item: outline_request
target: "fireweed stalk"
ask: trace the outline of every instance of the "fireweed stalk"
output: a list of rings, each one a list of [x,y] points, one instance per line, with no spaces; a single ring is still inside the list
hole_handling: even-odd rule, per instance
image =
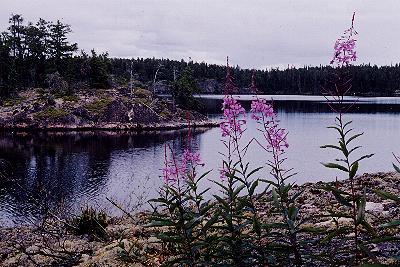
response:
[[[209,239],[207,235],[207,229],[214,221],[205,219],[211,217],[210,212],[211,206],[208,201],[204,201],[204,195],[208,189],[200,192],[198,184],[208,173],[208,172],[198,177],[196,171],[196,167],[202,165],[199,153],[193,150],[192,143],[192,132],[191,134],[190,124],[186,142],[186,146],[181,157],[177,157],[169,145],[165,145],[165,165],[162,171],[163,173],[164,185],[160,192],[159,198],[150,200],[150,202],[158,205],[162,210],[160,213],[156,208],[152,217],[152,222],[147,226],[152,227],[166,227],[170,230],[161,233],[157,236],[163,244],[168,244],[171,253],[179,258],[171,260],[176,264],[182,264],[186,266],[195,266],[210,260],[210,250]]]
[[[291,196],[290,194],[294,184],[286,183],[286,181],[296,173],[291,173],[292,169],[285,170],[283,166],[286,159],[284,156],[286,150],[289,146],[287,139],[287,133],[285,129],[280,128],[276,113],[274,112],[272,104],[269,103],[264,99],[257,98],[251,105],[251,118],[256,121],[261,126],[257,129],[262,133],[265,142],[256,141],[262,149],[272,156],[272,160],[268,160],[267,164],[271,169],[271,174],[274,178],[275,182],[267,180],[262,180],[273,186],[272,193],[274,205],[278,212],[282,215],[285,226],[284,228],[288,230],[288,237],[289,251],[292,251],[294,255],[294,264],[297,266],[302,266],[303,262],[297,238],[298,228],[300,224],[297,219],[298,215],[300,209],[296,205],[296,199],[302,192],[297,193]]]
[[[240,195],[245,186],[242,184],[239,172],[243,169],[242,157],[239,144],[245,130],[245,109],[230,95],[225,95],[222,107],[224,117],[220,125],[222,141],[227,150],[225,154],[221,153],[225,158],[222,163],[222,168],[220,171],[222,182],[214,181],[221,189],[223,196],[221,197],[214,195],[218,202],[223,226],[223,231],[227,233],[229,237],[221,241],[220,245],[221,257],[231,259],[225,263],[235,266],[244,266],[246,259],[249,260],[252,254],[250,246],[251,242],[248,241],[243,231],[247,225],[247,221],[244,215],[245,199]],[[255,263],[250,260],[247,264]]]
[[[400,162],[400,157],[395,155],[394,153],[393,155],[394,157],[397,162],[397,164],[399,164],[399,165],[397,165],[394,163],[393,164],[394,169],[399,173],[400,173]]]
[[[260,218],[255,204],[257,199],[255,191],[259,183],[259,179],[253,179],[252,176],[262,168],[257,168],[253,170],[249,170],[249,163],[245,163],[244,160],[246,153],[251,141],[245,145],[242,144],[242,138],[246,130],[246,115],[245,110],[240,104],[231,94],[226,94],[223,99],[222,109],[223,113],[223,118],[220,126],[222,142],[226,148],[227,152],[222,154],[226,160],[223,160],[223,165],[220,171],[222,182],[213,181],[220,187],[225,197],[214,196],[220,204],[223,221],[226,226],[225,230],[230,234],[230,240],[225,244],[229,247],[229,251],[232,258],[232,263],[236,266],[241,266],[244,264],[254,264],[265,265],[266,259],[263,246],[261,242],[262,232]],[[233,91],[228,88],[235,88],[231,74],[227,63],[226,92],[230,93]],[[252,230],[257,238],[257,244],[251,241],[252,237],[247,234],[243,234],[243,229],[249,225],[252,225]]]
[[[337,159],[335,163],[323,163],[324,167],[337,169],[347,173],[350,185],[350,193],[345,192],[337,188],[329,187],[324,188],[332,192],[340,204],[345,206],[351,209],[351,217],[353,221],[353,229],[354,251],[355,255],[353,264],[358,264],[361,248],[365,254],[369,254],[367,247],[362,244],[360,238],[359,226],[361,225],[373,235],[373,229],[365,219],[365,210],[366,198],[365,193],[366,189],[364,187],[364,194],[360,197],[356,191],[354,179],[357,173],[360,161],[373,156],[373,154],[365,155],[353,161],[350,159],[353,152],[362,146],[350,147],[350,143],[362,135],[362,133],[351,135],[353,130],[350,126],[352,122],[344,120],[344,115],[353,105],[345,105],[344,100],[346,94],[350,91],[351,87],[352,78],[345,74],[348,68],[357,58],[355,49],[356,45],[356,41],[354,38],[357,33],[354,28],[354,22],[355,14],[353,14],[351,25],[335,43],[334,48],[334,56],[330,63],[335,67],[336,72],[335,79],[332,83],[333,89],[329,90],[324,88],[325,97],[329,106],[336,114],[335,125],[327,128],[333,129],[339,133],[339,145],[325,145],[320,147],[338,150],[342,153],[343,158]]]

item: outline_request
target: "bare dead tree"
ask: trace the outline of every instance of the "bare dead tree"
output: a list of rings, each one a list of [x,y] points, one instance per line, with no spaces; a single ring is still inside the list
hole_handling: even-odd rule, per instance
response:
[[[160,70],[160,69],[164,66],[160,63],[157,67],[154,77],[153,82],[153,87],[152,90],[154,95],[155,93],[155,86],[158,74]]]

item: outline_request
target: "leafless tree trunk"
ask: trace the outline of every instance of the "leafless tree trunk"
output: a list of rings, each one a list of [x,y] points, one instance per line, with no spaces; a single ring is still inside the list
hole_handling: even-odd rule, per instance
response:
[[[152,90],[154,95],[155,93],[155,85],[157,77],[158,74],[163,65],[161,64],[159,64],[156,70],[155,75],[153,81],[153,87]]]

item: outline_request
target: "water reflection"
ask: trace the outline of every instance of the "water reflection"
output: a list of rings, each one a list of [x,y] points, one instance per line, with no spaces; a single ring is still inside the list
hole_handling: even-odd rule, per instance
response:
[[[272,101],[276,110],[280,112],[295,113],[331,113],[331,110],[325,101],[317,100],[319,101],[291,100],[281,100],[273,99]],[[379,113],[391,113],[396,114],[400,113],[400,98],[398,102],[392,101],[388,103],[384,102],[382,105],[380,102],[363,101],[359,99],[353,99],[355,100],[345,102],[346,105],[351,106],[349,113],[370,113],[374,114]],[[200,101],[204,104],[204,110],[210,114],[220,114],[222,101],[221,99],[204,98]],[[246,109],[246,110],[250,110],[250,101],[246,98],[238,97],[239,100]],[[264,98],[269,100],[271,98]]]
[[[7,163],[8,175],[0,181],[0,224],[13,222],[18,223],[44,213],[46,208],[64,208],[68,210],[74,210],[87,203],[104,207],[110,204],[104,198],[110,197],[123,204],[133,189],[138,186],[144,191],[143,181],[149,176],[159,177],[157,171],[162,168],[164,144],[169,143],[178,153],[183,150],[187,131],[183,130],[137,134],[131,133],[87,132],[53,133],[1,133],[0,138],[0,155]],[[194,134],[193,142],[197,147],[199,140],[198,135],[202,133],[207,129],[197,129]],[[153,179],[148,186],[149,191],[161,185],[159,179]]]

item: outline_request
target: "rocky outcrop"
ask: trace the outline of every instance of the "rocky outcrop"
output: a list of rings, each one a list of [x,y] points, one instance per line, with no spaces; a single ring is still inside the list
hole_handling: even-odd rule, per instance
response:
[[[204,80],[199,80],[197,83],[201,93],[206,94],[221,94],[223,91],[223,84],[214,79],[202,79]]]
[[[190,114],[192,126],[215,126],[216,122],[211,122],[204,116],[194,111],[185,111],[178,108],[166,99],[153,97],[150,91],[143,89],[136,89],[131,92],[125,88],[118,89],[83,91],[71,96],[61,96],[57,97],[47,92],[33,89],[22,92],[15,101],[4,101],[0,109],[0,129],[25,130],[74,130],[101,129],[112,130],[175,129],[187,126],[187,114]]]

